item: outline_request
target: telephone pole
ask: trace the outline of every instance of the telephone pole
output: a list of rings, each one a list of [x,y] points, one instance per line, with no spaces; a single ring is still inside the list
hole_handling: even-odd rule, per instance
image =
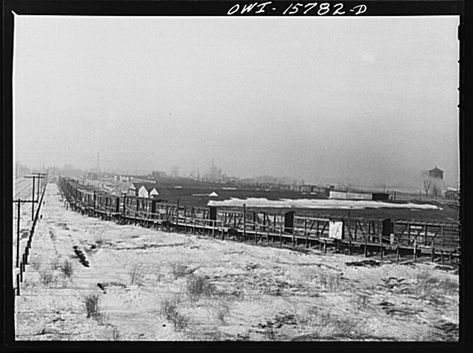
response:
[[[43,185],[42,180],[44,178],[45,178],[46,173],[42,173],[36,172],[31,174],[35,175],[38,180],[37,187],[37,200],[39,200],[40,189],[41,189]]]
[[[33,222],[34,218],[34,212],[35,194],[35,182],[36,176],[34,175],[32,176],[25,176],[25,178],[31,178],[33,179],[32,186],[32,217],[31,219]]]
[[[19,243],[20,225],[20,213],[21,201],[19,198],[17,201],[17,238],[16,257],[16,266],[18,269],[19,265]]]
[[[32,222],[34,219],[34,203],[38,203],[39,201],[40,184],[40,180],[45,177],[46,173],[41,173],[35,172],[37,173],[31,173],[34,175],[30,176],[25,176],[25,178],[31,178],[33,179],[32,186]],[[35,182],[36,178],[38,180],[37,195],[36,201],[35,198]]]
[[[21,214],[20,210],[21,206],[21,203],[26,203],[30,202],[34,205],[35,200],[23,200],[19,199],[12,202],[17,203],[17,239],[16,258],[16,265],[17,269],[19,266],[19,257],[20,239],[20,222]]]

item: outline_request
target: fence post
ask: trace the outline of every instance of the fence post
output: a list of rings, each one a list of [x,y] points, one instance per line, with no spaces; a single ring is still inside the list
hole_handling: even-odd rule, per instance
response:
[[[414,258],[414,262],[416,262],[417,258],[417,240],[415,237],[413,249]]]
[[[292,233],[293,235],[294,225],[294,217],[295,211],[288,211],[290,212],[286,212],[284,216],[284,231],[287,233]]]
[[[277,225],[276,227],[277,222],[276,221],[276,214],[274,214],[273,217],[273,222],[274,230],[277,231]]]
[[[267,245],[269,245],[269,235],[270,231],[269,226],[266,227],[267,237]]]
[[[123,216],[125,216],[126,210],[126,195],[127,194],[123,193],[123,203],[122,212]]]
[[[384,249],[382,243],[382,236],[391,238],[391,235],[394,231],[394,227],[393,223],[390,218],[386,218],[388,219],[384,219],[382,223],[382,230],[380,244],[381,249],[380,250],[381,254],[381,258],[383,258]]]
[[[354,240],[357,241],[357,234],[358,224],[357,222],[359,221],[355,220],[354,223],[355,227],[354,234]]]
[[[349,244],[349,255],[352,255],[352,243],[351,234],[348,235],[349,240],[348,238]]]
[[[424,245],[427,245],[428,228],[428,227],[427,223],[425,223],[424,228]]]
[[[243,241],[246,241],[246,206],[247,205],[243,204]]]
[[[380,251],[379,249],[380,253],[380,258],[383,259],[383,236],[381,233],[379,237]]]
[[[176,214],[176,220],[175,222],[176,226],[176,231],[178,231],[179,215],[179,199],[177,199]]]
[[[255,237],[255,242],[257,245],[258,241],[258,234],[256,221],[254,221],[254,225]]]
[[[281,248],[282,246],[282,224],[279,229],[279,244]]]
[[[306,248],[309,248],[308,234],[307,229],[307,220],[305,217],[304,222],[304,234],[306,242]]]
[[[17,296],[20,296],[20,276],[17,272]]]
[[[444,226],[441,226],[441,234],[442,248],[445,244],[444,230]]]
[[[217,207],[215,206],[210,206],[209,209],[209,219],[212,220],[212,236],[215,237],[215,223],[217,219]]]

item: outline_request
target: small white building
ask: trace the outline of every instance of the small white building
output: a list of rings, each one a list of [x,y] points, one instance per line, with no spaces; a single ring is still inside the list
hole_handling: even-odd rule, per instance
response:
[[[154,197],[159,196],[159,192],[158,189],[157,184],[153,183],[143,182],[138,182],[130,184],[128,192],[131,195],[146,198],[150,198]]]
[[[120,175],[119,177],[118,175],[118,180],[121,182],[129,182],[133,179],[132,178],[128,176]]]

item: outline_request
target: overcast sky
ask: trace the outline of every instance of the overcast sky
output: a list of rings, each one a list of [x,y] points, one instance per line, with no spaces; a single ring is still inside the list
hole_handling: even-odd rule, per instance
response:
[[[251,177],[265,174],[303,178],[306,182],[399,183],[412,184],[422,171],[437,166],[444,170],[447,182],[456,184],[459,174],[458,117],[459,45],[457,38],[458,17],[439,16],[435,17],[296,18],[144,17],[103,17],[15,16],[14,71],[14,111],[16,159],[31,166],[71,164],[83,168],[95,167],[98,151],[102,169],[167,171],[179,165],[181,174],[208,169],[212,160],[228,174]]]

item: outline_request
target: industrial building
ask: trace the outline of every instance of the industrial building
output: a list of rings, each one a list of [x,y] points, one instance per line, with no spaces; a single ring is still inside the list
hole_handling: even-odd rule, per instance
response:
[[[389,193],[382,193],[378,192],[374,193],[368,192],[356,192],[342,191],[330,190],[329,195],[329,199],[353,200],[371,200],[380,201],[389,200]]]

